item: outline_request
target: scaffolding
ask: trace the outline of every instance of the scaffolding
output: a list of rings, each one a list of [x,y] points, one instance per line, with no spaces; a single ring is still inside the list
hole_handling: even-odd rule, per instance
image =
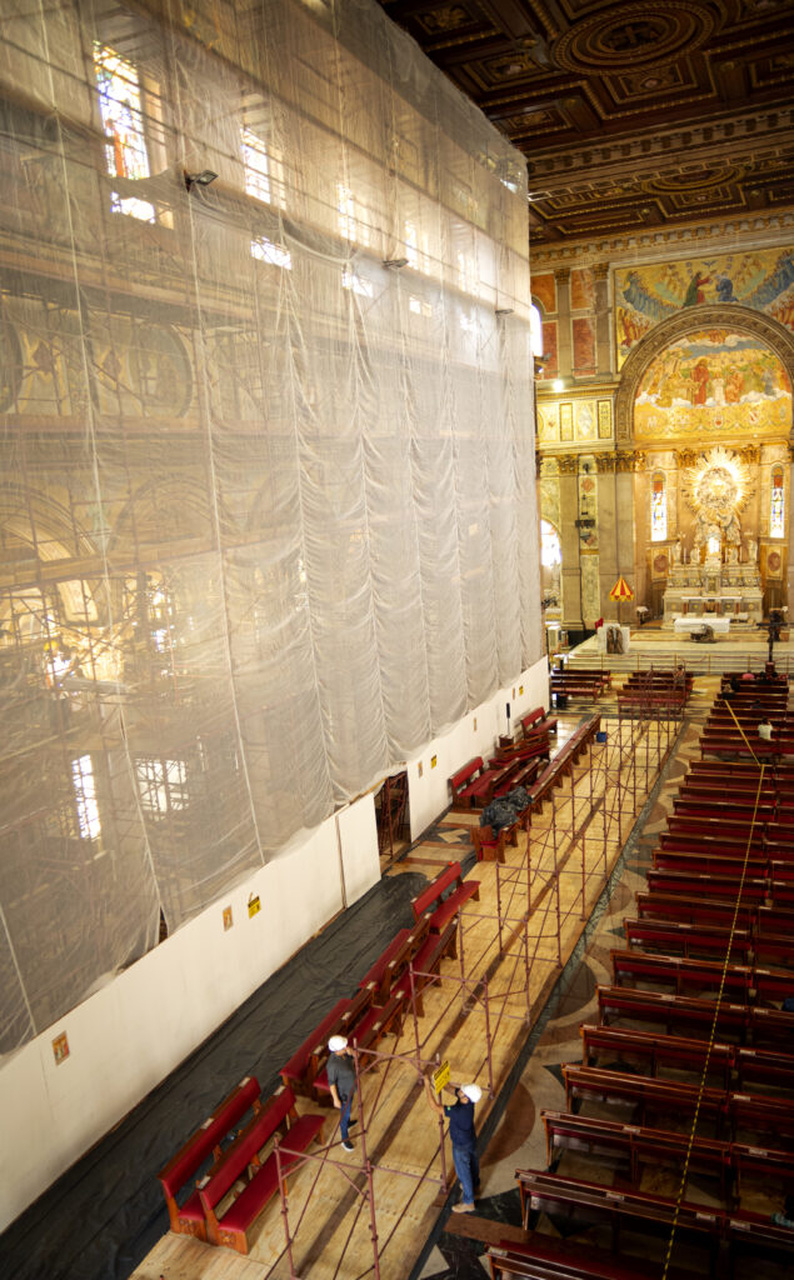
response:
[[[415,1257],[422,1214],[435,1216],[452,1187],[442,1120],[436,1133],[416,1086],[445,1058],[452,1062],[453,1080],[478,1082],[491,1106],[495,1103],[534,1024],[614,870],[623,847],[669,755],[681,722],[677,717],[649,716],[602,719],[603,730],[563,783],[525,823],[516,847],[506,846],[504,863],[479,863],[480,902],[468,904],[459,921],[457,957],[438,974],[415,973],[404,1023],[390,1052],[381,1046],[356,1048],[356,1090],[359,1122],[356,1157],[341,1158],[336,1138],[317,1151],[300,1153],[288,1177],[303,1169],[300,1193],[295,1187],[288,1202],[282,1178],[279,1240],[271,1227],[258,1238],[256,1256],[272,1280],[363,1275],[404,1280],[406,1252]],[[429,1235],[429,1223],[421,1224],[422,1241]],[[418,1125],[413,1120],[416,1105],[423,1111]]]

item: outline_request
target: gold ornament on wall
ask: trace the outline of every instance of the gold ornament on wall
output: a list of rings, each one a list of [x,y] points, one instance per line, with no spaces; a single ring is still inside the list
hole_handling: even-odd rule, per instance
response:
[[[749,467],[740,455],[719,445],[701,456],[683,472],[682,495],[696,517],[693,534],[695,547],[717,543],[721,547],[723,542],[738,548],[741,542],[741,527],[739,516],[753,493]]]

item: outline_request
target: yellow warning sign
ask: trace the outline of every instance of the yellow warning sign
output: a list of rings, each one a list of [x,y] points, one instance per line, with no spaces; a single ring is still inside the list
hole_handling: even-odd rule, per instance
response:
[[[433,1086],[436,1093],[440,1093],[444,1086],[449,1082],[450,1076],[450,1066],[449,1061],[445,1061],[433,1072],[432,1079]]]

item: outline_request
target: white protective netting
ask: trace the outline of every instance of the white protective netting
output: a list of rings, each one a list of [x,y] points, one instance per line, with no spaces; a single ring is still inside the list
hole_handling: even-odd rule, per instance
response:
[[[541,656],[525,179],[521,158],[370,1],[173,0],[127,8],[110,0],[5,0],[0,61],[4,198],[0,205],[0,423],[2,427],[0,645],[3,871],[0,887],[0,1052],[17,1047],[157,942],[161,910],[170,931],[377,779]],[[209,168],[218,179],[187,190],[184,176]]]

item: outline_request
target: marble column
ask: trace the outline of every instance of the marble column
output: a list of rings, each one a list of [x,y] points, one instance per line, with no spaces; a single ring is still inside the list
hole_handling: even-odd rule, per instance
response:
[[[609,593],[618,578],[618,511],[616,469],[616,455],[613,451],[594,454],[598,477],[598,529],[600,596],[604,612],[611,614],[615,607],[609,600]],[[624,608],[624,623],[628,616]]]
[[[583,629],[579,532],[574,521],[579,508],[578,479],[578,457],[574,454],[557,455],[559,479],[559,492],[560,512],[573,513],[573,518],[563,518],[560,523],[561,552],[562,616],[562,627],[578,630]]]

